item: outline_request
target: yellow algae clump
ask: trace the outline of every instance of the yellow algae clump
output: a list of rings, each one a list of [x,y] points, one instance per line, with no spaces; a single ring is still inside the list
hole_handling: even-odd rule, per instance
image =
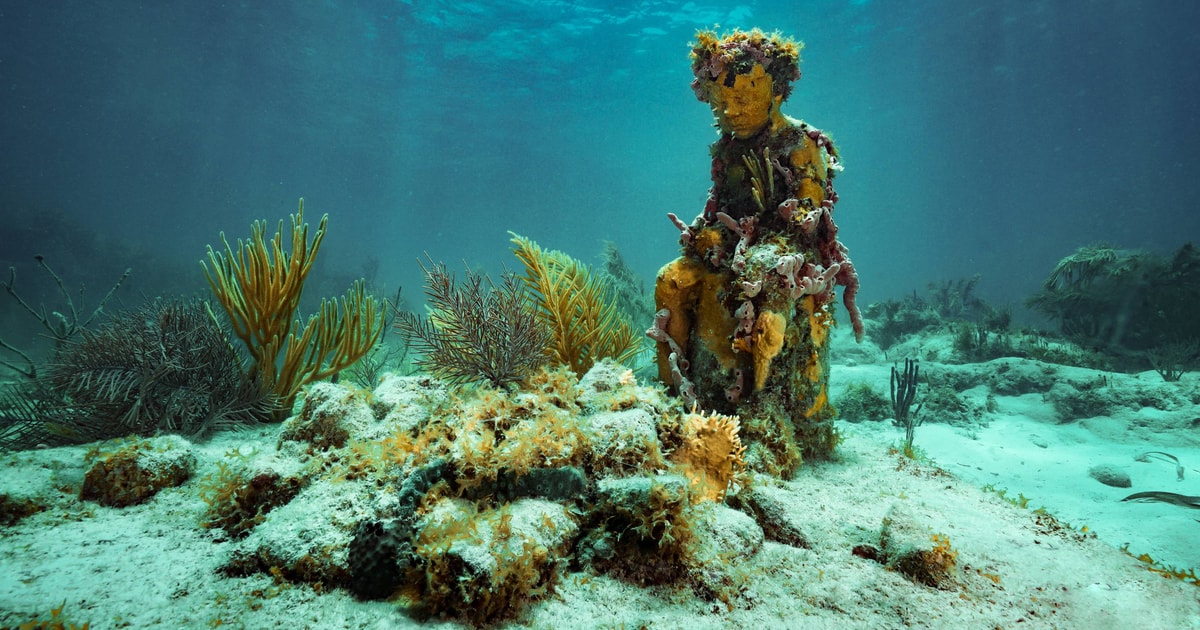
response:
[[[745,450],[739,436],[740,425],[738,416],[727,416],[715,413],[708,415],[693,412],[683,418],[683,444],[673,453],[672,460],[680,465],[700,500],[722,500],[737,474],[744,470],[745,464],[742,456]]]
[[[697,252],[705,253],[714,248],[720,248],[723,240],[722,232],[716,228],[712,227],[707,227],[699,230],[694,239],[694,247]]]
[[[697,31],[696,36],[697,40],[694,46],[695,51],[691,54],[694,56],[699,55],[698,51],[705,50],[717,51],[720,38],[715,31]]]
[[[754,368],[755,391],[761,390],[769,373],[770,362],[783,349],[786,326],[786,320],[781,314],[770,311],[763,311],[758,317],[754,327],[752,348]]]
[[[702,258],[707,260],[711,259],[715,256],[715,252],[721,252],[721,230],[714,228],[703,228],[696,233],[696,237],[692,242],[692,247],[696,247],[696,252]]]

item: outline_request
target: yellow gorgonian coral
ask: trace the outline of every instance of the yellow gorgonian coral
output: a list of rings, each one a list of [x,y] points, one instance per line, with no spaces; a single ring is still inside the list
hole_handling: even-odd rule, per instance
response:
[[[384,308],[374,297],[368,294],[363,280],[356,281],[342,300],[322,300],[316,313],[303,320],[297,318],[300,295],[326,231],[328,215],[323,216],[310,244],[301,198],[298,212],[291,216],[291,252],[287,250],[283,220],[268,243],[266,239],[267,222],[255,221],[251,227],[251,236],[247,241],[238,240],[236,253],[222,232],[223,252],[208,246],[208,263],[201,262],[206,277],[219,303],[228,314],[234,333],[244,342],[253,361],[251,377],[261,377],[277,398],[275,419],[281,420],[290,414],[301,387],[305,384],[335,376],[362,358],[381,337],[385,321]]]
[[[561,252],[541,249],[533,240],[511,233],[515,247],[514,252],[524,265],[526,272],[522,279],[533,297],[537,314],[552,330],[554,337],[550,349],[554,364],[567,366],[580,378],[600,359],[609,358],[622,362],[632,359],[642,347],[642,334],[617,308],[613,292],[600,275],[592,272],[591,268]]]

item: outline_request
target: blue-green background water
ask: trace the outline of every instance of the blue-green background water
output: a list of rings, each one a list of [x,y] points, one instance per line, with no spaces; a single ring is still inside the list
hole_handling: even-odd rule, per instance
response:
[[[223,229],[231,237],[246,236],[252,219],[283,219],[304,196],[310,221],[327,212],[332,218],[319,270],[330,277],[357,277],[372,258],[379,263],[378,285],[416,297],[422,279],[415,259],[424,251],[445,262],[512,266],[509,229],[594,263],[603,240],[613,240],[647,281],[677,253],[677,231],[664,217],[670,211],[689,219],[701,210],[707,190],[712,115],[689,90],[688,44],[699,27],[778,29],[803,41],[802,78],[784,111],[830,132],[844,154],[846,170],[836,181],[841,200],[835,215],[862,279],[861,303],[904,295],[934,280],[982,275],[981,293],[994,303],[1018,302],[1037,289],[1056,261],[1080,246],[1100,241],[1167,252],[1200,235],[1200,107],[1200,3],[1182,1],[834,1],[761,3],[586,1],[302,1],[287,2],[0,2],[0,213],[10,218],[30,211],[66,220],[42,231],[0,229],[0,264],[13,265],[33,284],[31,255],[53,250],[63,224],[140,244],[146,251],[127,261],[115,245],[96,260],[56,257],[66,276],[135,267],[135,279],[178,264],[177,291],[203,288],[198,262]]]

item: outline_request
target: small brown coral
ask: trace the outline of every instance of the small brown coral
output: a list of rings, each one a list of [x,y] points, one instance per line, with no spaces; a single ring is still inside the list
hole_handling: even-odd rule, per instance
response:
[[[357,394],[328,386],[324,387],[319,384],[309,390],[299,414],[287,421],[279,437],[278,448],[286,441],[296,441],[311,444],[311,450],[327,451],[331,448],[341,448],[345,446],[350,434],[343,421],[349,401]]]
[[[926,518],[919,516],[903,503],[897,503],[890,508],[883,520],[880,545],[887,567],[904,575],[913,582],[944,590],[953,589],[957,584],[957,562],[958,552],[952,548],[948,536],[940,533],[932,533]]]
[[[0,493],[0,526],[11,526],[29,516],[48,509],[46,504],[28,497],[13,496],[8,493]]]
[[[124,507],[139,504],[148,500],[164,488],[180,485],[190,477],[195,464],[195,458],[188,450],[169,441],[164,444],[143,440],[135,440],[127,442],[118,442],[119,449],[109,452],[103,451],[98,446],[85,456],[90,466],[85,475],[81,491],[81,499],[93,500],[110,507]]]
[[[501,507],[479,510],[469,502],[457,499],[441,499],[421,518],[415,540],[415,555],[424,566],[424,579],[420,581],[421,603],[429,613],[456,617],[476,627],[496,622],[520,613],[528,601],[543,597],[553,589],[565,554],[578,529],[567,507],[553,502],[527,498]]]
[[[951,547],[948,537],[942,534],[931,534],[930,539],[931,545],[912,549],[909,553],[901,554],[888,564],[914,581],[934,588],[947,589],[952,588],[955,583],[958,552]]]
[[[201,498],[208,504],[209,508],[202,523],[204,527],[224,529],[232,538],[239,538],[248,534],[253,528],[264,520],[266,514],[274,508],[288,503],[297,495],[304,485],[303,480],[297,477],[284,477],[273,471],[264,471],[251,475],[224,462],[218,462],[218,470],[204,478],[200,491]]]

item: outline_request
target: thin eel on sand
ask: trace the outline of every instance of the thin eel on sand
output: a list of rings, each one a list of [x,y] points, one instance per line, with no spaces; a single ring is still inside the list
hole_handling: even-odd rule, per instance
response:
[[[1183,507],[1195,509],[1200,509],[1200,496],[1186,495],[1168,492],[1156,491],[1151,491],[1147,492],[1141,492],[1132,494],[1122,499],[1122,501],[1132,501],[1149,502],[1153,501],[1169,503]]]

